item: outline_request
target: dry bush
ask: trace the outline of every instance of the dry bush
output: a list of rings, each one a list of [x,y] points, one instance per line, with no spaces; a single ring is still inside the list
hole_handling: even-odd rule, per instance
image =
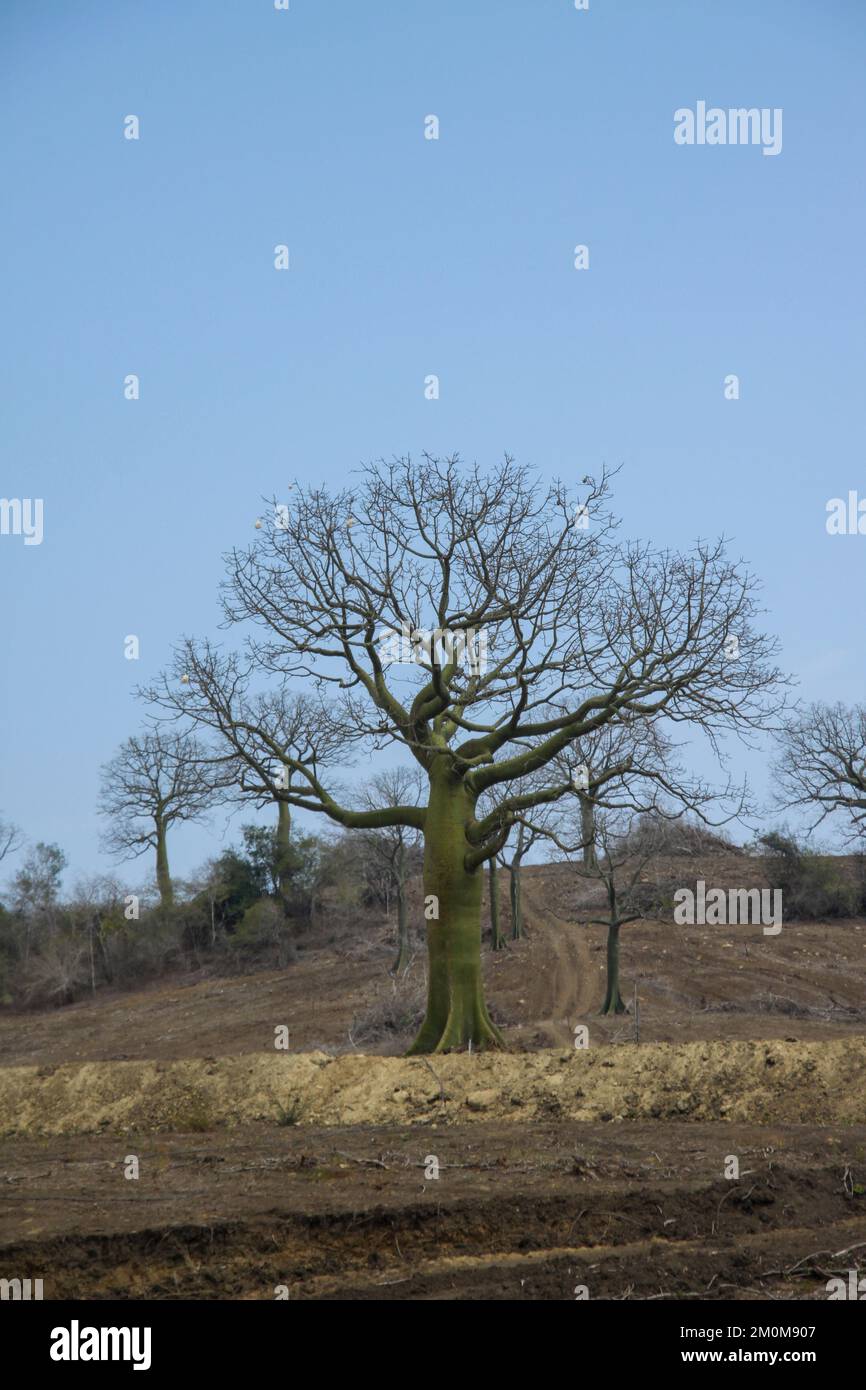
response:
[[[695,857],[712,853],[738,853],[742,852],[726,834],[717,829],[713,830],[699,821],[686,816],[674,820],[649,811],[638,816],[622,845],[637,856],[651,850],[654,856],[661,855],[668,857]]]
[[[407,1037],[416,1033],[424,1017],[426,1005],[426,978],[419,973],[402,975],[391,982],[358,1014],[354,1016],[349,1032],[350,1041],[355,1045],[376,1043],[391,1039]]]
[[[144,981],[157,977],[167,971],[181,967],[187,962],[183,946],[184,926],[182,909],[158,909],[144,915],[139,921],[131,920],[102,933],[100,940],[100,948],[104,958],[104,972],[112,984],[122,988],[134,988]]]
[[[56,933],[44,942],[38,954],[34,953],[19,968],[16,985],[22,1003],[28,1008],[59,1006],[73,1002],[89,988],[91,981],[89,953],[85,941],[77,935],[62,931]]]
[[[759,838],[757,845],[772,887],[782,890],[783,920],[824,920],[830,918],[848,918],[862,912],[864,905],[862,880],[855,860],[855,877],[846,876],[843,866],[833,857],[815,852],[784,828],[771,831]]]

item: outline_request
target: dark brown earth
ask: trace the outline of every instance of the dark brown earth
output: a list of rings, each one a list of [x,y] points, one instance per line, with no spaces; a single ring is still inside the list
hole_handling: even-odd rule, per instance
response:
[[[300,1110],[227,1128],[196,1109],[172,1132],[157,1128],[39,1135],[37,1127],[0,1140],[0,1277],[42,1277],[47,1297],[273,1299],[279,1286],[293,1299],[573,1299],[582,1284],[593,1299],[824,1299],[829,1277],[866,1266],[866,1078],[829,1064],[821,1072],[829,1106],[834,1068],[846,1077],[838,1111],[847,1123],[781,1123],[785,1115],[811,1113],[808,1105],[733,1122],[678,1102],[653,1119],[598,1119],[486,1117],[440,1106],[435,1118],[403,1124],[392,1108],[362,1124],[309,1124]],[[624,929],[622,959],[624,994],[641,1002],[639,1039],[632,1015],[601,1021],[603,930],[583,924],[589,908],[568,874],[533,869],[525,887],[528,939],[485,957],[489,997],[515,1052],[569,1046],[577,1023],[588,1025],[591,1045],[624,1059],[640,1047],[663,1073],[670,1044],[774,1039],[780,1058],[797,1044],[828,1045],[849,1039],[858,1058],[866,1031],[866,928],[862,922],[786,924],[778,937],[764,937],[758,927],[680,927],[652,921]],[[47,1074],[60,1064],[129,1060],[220,1059],[273,1052],[274,1028],[288,1025],[292,1052],[398,1054],[407,1038],[386,1034],[352,1047],[359,1025],[392,994],[389,932],[326,926],[301,941],[299,960],[287,969],[231,978],[188,976],[47,1013],[0,1016],[0,1067],[35,1065]],[[138,1180],[123,1177],[124,1161],[134,1154],[141,1164]],[[729,1155],[739,1159],[739,1179],[723,1176]],[[425,1176],[431,1156],[439,1160],[439,1179]],[[789,1067],[795,1101],[800,1072]]]
[[[582,1283],[591,1298],[825,1299],[827,1279],[864,1261],[866,1249],[866,1125],[817,1134],[808,1127],[619,1124],[593,1127],[558,1122],[520,1131],[495,1123],[420,1132],[404,1127],[251,1129],[212,1136],[126,1136],[122,1145],[108,1135],[63,1142],[20,1142],[6,1158],[0,1195],[0,1234],[4,1271],[45,1279],[45,1297],[112,1298],[272,1299],[281,1285],[291,1299],[573,1299]],[[741,1164],[738,1183],[724,1179],[725,1160],[735,1150]],[[141,1161],[138,1181],[124,1179],[122,1163],[133,1153]],[[439,1179],[426,1178],[431,1156],[439,1160]]]

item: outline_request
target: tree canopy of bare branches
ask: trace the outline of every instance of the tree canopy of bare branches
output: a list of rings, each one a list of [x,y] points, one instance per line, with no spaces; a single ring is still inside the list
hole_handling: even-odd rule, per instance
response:
[[[99,811],[110,822],[102,841],[107,850],[121,858],[135,858],[151,849],[155,851],[157,883],[163,907],[172,905],[173,892],[167,853],[167,830],[176,822],[200,820],[212,808],[224,788],[227,774],[224,765],[207,758],[201,744],[189,734],[159,730],[128,738],[102,770]]]
[[[866,829],[866,706],[816,703],[797,712],[786,721],[779,738],[780,751],[773,768],[780,801],[786,808],[803,807],[812,813],[812,831],[836,811],[842,813],[851,839],[860,839]]]
[[[23,835],[16,825],[0,817],[0,863],[9,855],[15,853],[23,843]]]

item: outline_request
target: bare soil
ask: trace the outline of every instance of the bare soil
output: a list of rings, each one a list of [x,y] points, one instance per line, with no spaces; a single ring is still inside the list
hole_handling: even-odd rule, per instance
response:
[[[598,1018],[603,991],[604,929],[585,923],[594,905],[566,871],[529,870],[524,889],[528,937],[485,959],[488,994],[512,1050],[509,1054],[402,1059],[407,1036],[384,1035],[362,1052],[351,1042],[360,1020],[392,993],[390,929],[323,926],[302,941],[298,961],[285,969],[229,978],[200,973],[42,1013],[0,1015],[0,1277],[42,1277],[47,1297],[250,1298],[379,1299],[572,1299],[584,1284],[591,1298],[824,1299],[831,1275],[866,1266],[866,929],[861,921],[786,925],[776,938],[751,927],[677,927],[663,921],[634,924],[622,936],[623,993],[639,1001],[641,1017]],[[690,877],[749,886],[728,864],[690,865]],[[274,1049],[278,1026],[290,1029],[290,1053]],[[589,1048],[573,1047],[576,1025],[589,1027]],[[731,1155],[740,1163],[739,1179],[724,1177]]]
[[[2,1271],[45,1280],[46,1298],[274,1298],[281,1285],[291,1299],[573,1299],[582,1284],[591,1298],[825,1299],[827,1279],[862,1263],[866,1242],[866,1125],[817,1131],[814,1126],[732,1126],[720,1124],[623,1123],[593,1126],[563,1121],[521,1127],[492,1123],[427,1130],[395,1126],[314,1129],[255,1125],[205,1136],[92,1136],[70,1140],[25,1140],[6,1150],[0,1200]],[[734,1152],[741,1163],[738,1183],[724,1179],[725,1160]],[[139,1158],[140,1178],[123,1177],[130,1154]],[[439,1178],[428,1177],[432,1156],[439,1162]]]

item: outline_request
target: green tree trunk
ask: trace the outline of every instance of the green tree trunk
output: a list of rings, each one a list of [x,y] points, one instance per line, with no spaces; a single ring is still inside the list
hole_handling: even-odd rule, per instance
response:
[[[171,907],[173,903],[173,888],[169,870],[166,841],[166,831],[165,822],[159,818],[156,823],[157,842],[156,847],[156,872],[157,884],[160,897],[160,905],[164,908]]]
[[[607,989],[604,1002],[601,1011],[601,1015],[620,1014],[628,1012],[621,996],[619,984],[619,924],[610,923],[608,927],[607,946]]]
[[[292,854],[291,841],[291,817],[289,805],[279,800],[276,845],[276,861],[278,893],[284,909],[288,910],[291,894],[291,874],[290,870]]]
[[[438,917],[427,917],[428,964],[428,994],[426,1015],[409,1054],[435,1053],[471,1045],[474,1050],[505,1046],[502,1036],[491,1020],[484,1000],[481,969],[481,915],[483,870],[466,871],[465,858],[470,848],[465,831],[474,814],[473,800],[459,780],[450,776],[441,758],[431,772],[425,836],[423,879],[425,899],[433,898]]]
[[[503,949],[505,945],[505,940],[501,930],[499,904],[498,877],[498,866],[494,856],[488,863],[488,879],[490,907],[491,948],[495,951]]]
[[[397,946],[397,955],[391,971],[396,975],[401,973],[408,967],[410,951],[408,917],[405,887],[405,871],[404,854],[402,844],[397,855],[395,870],[398,931]]]
[[[581,824],[581,837],[583,844],[583,863],[586,870],[595,870],[597,866],[597,857],[595,843],[595,826],[594,805],[591,799],[579,793]]]
[[[524,937],[522,906],[521,879],[521,859],[516,853],[510,867],[510,900],[512,924],[511,929],[511,940],[518,940]]]

